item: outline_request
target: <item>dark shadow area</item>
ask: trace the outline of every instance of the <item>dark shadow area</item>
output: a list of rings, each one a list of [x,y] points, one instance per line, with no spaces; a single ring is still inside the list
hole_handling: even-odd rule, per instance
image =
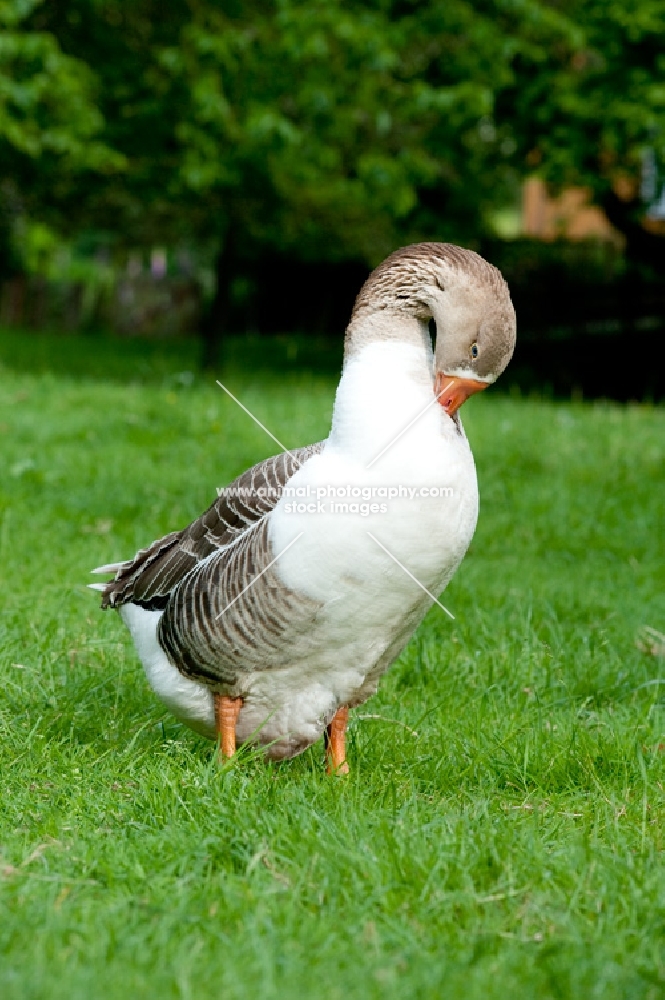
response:
[[[264,374],[273,378],[301,372],[338,379],[342,362],[343,338],[296,334],[268,336],[255,334],[236,334],[224,339],[222,360],[219,371],[200,372],[200,345],[195,338],[128,338],[107,333],[82,335],[10,330],[0,330],[0,366],[22,373],[49,373],[70,378],[143,384],[172,384],[188,385],[199,379],[213,383],[216,376],[228,371]]]
[[[105,335],[76,336],[3,330],[0,334],[0,366],[23,373],[51,373],[58,376],[126,383],[188,385],[200,378],[210,382],[227,372],[265,375],[273,378],[300,373],[324,376],[336,382],[342,365],[343,339],[329,336],[236,334],[225,339],[220,371],[201,374],[198,368],[199,344],[193,339],[156,340]],[[665,375],[658,363],[664,334],[660,331],[642,331],[637,335],[615,334],[591,334],[574,338],[540,339],[524,334],[518,343],[513,361],[493,391],[508,392],[517,388],[521,394],[537,394],[556,399],[605,398],[620,401],[662,401],[665,397]]]
[[[665,374],[660,362],[665,332],[660,329],[628,334],[592,334],[562,339],[519,339],[513,359],[497,388],[504,389],[517,385],[522,393],[535,392],[557,399],[581,398],[592,399],[604,398],[621,402],[634,401],[662,402],[665,398]]]
[[[241,266],[231,279],[228,325],[230,330],[276,334],[285,331],[318,335],[338,336],[343,333],[349,320],[357,294],[371,271],[366,264],[352,261],[331,262],[327,261],[303,261],[274,252]]]
[[[226,372],[268,375],[273,378],[296,373],[310,373],[337,379],[342,363],[344,331],[357,294],[369,270],[359,262],[305,262],[274,254],[245,264],[229,281],[229,311],[216,333],[219,361],[202,376],[201,367],[206,339],[195,336],[133,336],[106,332],[42,333],[38,327],[0,332],[0,362],[12,369],[27,372],[47,371],[72,377],[135,382],[190,382],[199,377],[212,381]],[[499,391],[515,390],[557,398],[605,398],[621,401],[660,401],[665,399],[665,376],[659,357],[665,334],[665,291],[653,270],[627,265],[622,253],[613,243],[521,240],[489,242],[478,249],[501,269],[509,284],[518,319],[518,341],[514,359],[498,385]]]

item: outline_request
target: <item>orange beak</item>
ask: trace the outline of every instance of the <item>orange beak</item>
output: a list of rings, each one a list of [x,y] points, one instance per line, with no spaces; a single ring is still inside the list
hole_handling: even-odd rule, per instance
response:
[[[435,382],[435,393],[439,402],[449,416],[453,415],[471,395],[487,388],[488,383],[472,379],[446,375],[438,372]]]

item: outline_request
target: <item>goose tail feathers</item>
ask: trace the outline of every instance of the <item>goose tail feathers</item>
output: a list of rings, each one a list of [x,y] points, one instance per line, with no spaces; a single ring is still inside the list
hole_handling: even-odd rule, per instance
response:
[[[124,560],[121,562],[111,563],[95,568],[90,571],[93,574],[115,574],[127,564]],[[90,586],[96,586],[95,584]]]

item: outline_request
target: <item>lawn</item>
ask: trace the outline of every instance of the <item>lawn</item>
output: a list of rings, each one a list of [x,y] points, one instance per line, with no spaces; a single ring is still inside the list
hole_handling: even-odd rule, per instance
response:
[[[482,508],[476,538],[445,599],[454,623],[435,606],[373,700],[351,715],[348,779],[326,778],[320,745],[284,765],[268,765],[245,752],[220,769],[212,745],[176,723],[151,695],[120,619],[85,588],[90,567],[123,557],[196,516],[234,475],[275,450],[272,441],[209,379],[194,375],[190,346],[4,334],[0,338],[0,501],[1,643],[0,993],[4,999],[335,998],[661,998],[665,992],[665,798],[665,679],[658,641],[645,641],[644,626],[664,632],[663,561],[665,410],[651,407],[559,403],[502,395],[498,388],[470,401],[462,412],[478,466]],[[337,349],[318,362],[316,344],[285,340],[237,339],[229,346],[223,380],[289,447],[326,435],[334,392]]]

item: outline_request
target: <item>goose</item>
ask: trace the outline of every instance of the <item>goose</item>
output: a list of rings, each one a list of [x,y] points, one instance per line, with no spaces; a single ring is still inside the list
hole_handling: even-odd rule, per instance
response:
[[[116,608],[129,631],[151,688],[175,716],[195,731],[218,741],[221,759],[231,758],[239,744],[257,745],[272,761],[294,757],[324,735],[328,772],[348,773],[345,738],[349,710],[367,700],[457,569],[472,539],[478,515],[478,489],[474,460],[457,411],[468,397],[493,383],[509,363],[516,341],[516,319],[508,288],[499,270],[472,251],[446,243],[419,243],[394,251],[372,272],[358,294],[345,335],[343,367],[336,393],[330,435],[323,441],[267,458],[242,474],[189,526],[160,538],[127,561],[105,565],[92,572],[114,575],[109,582],[89,585],[102,592],[102,608]],[[428,327],[432,319],[437,330],[434,350]]]

